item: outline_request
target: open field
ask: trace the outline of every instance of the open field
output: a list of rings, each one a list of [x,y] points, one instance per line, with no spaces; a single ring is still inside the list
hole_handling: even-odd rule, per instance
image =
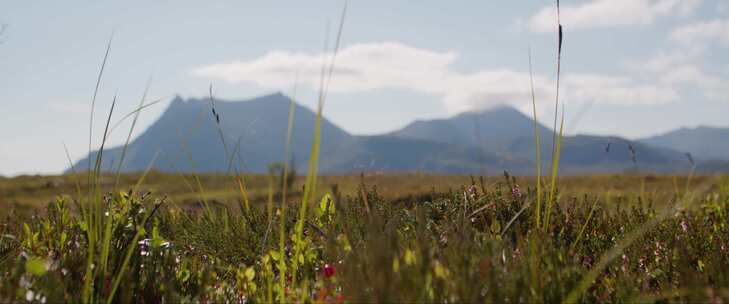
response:
[[[332,191],[336,187],[338,192],[344,195],[357,195],[362,183],[377,190],[378,194],[388,201],[402,201],[432,192],[441,193],[456,191],[472,183],[491,189],[505,185],[504,176],[490,176],[484,177],[464,175],[444,175],[420,173],[392,174],[365,173],[361,175],[319,176],[319,196]],[[687,176],[659,175],[615,175],[568,176],[559,178],[563,198],[580,198],[584,196],[639,197],[649,197],[659,203],[668,202],[679,193],[686,191]],[[213,174],[198,174],[204,193],[200,192],[199,188],[195,183],[195,175],[168,174],[153,172],[146,176],[142,189],[151,192],[154,196],[167,197],[169,204],[194,205],[202,198],[228,203],[241,199],[237,184],[229,177]],[[17,208],[42,207],[51,202],[58,196],[75,196],[77,181],[85,188],[86,175],[58,175],[56,176],[23,176],[12,178],[0,178],[0,204]],[[262,205],[267,201],[269,177],[265,175],[245,175],[244,180],[251,201]],[[691,190],[707,192],[715,190],[728,176],[719,176],[692,176],[689,186]],[[119,179],[118,188],[125,189],[136,184],[142,174],[122,174]],[[305,178],[300,176],[296,178],[291,188],[291,198],[300,199]],[[535,188],[535,177],[515,177],[518,184],[523,188]],[[108,192],[116,182],[116,175],[107,175],[101,178],[102,185]],[[274,192],[280,192],[279,186]],[[11,208],[4,208],[5,212]]]
[[[245,177],[249,206],[233,188],[233,178],[220,175],[199,175],[204,193],[184,185],[195,177],[150,173],[137,191],[89,193],[85,188],[79,198],[73,181],[82,176],[20,177],[0,180],[1,198],[5,207],[0,248],[1,300],[57,301],[180,302],[282,302],[303,301],[347,303],[368,302],[610,302],[638,301],[715,302],[729,299],[729,217],[729,181],[721,176],[688,177],[612,175],[561,178],[553,209],[548,204],[549,190],[537,198],[533,178],[446,176],[415,174],[318,177],[318,190],[304,206],[302,191],[292,190],[283,206],[279,190],[269,192],[267,175]],[[140,175],[122,175],[117,189],[131,189]],[[101,188],[113,188],[115,176],[99,177]],[[97,206],[76,203],[88,197],[100,197]],[[89,258],[100,271],[88,272]],[[292,189],[301,189],[305,180],[297,179]],[[541,199],[541,208],[533,206]]]

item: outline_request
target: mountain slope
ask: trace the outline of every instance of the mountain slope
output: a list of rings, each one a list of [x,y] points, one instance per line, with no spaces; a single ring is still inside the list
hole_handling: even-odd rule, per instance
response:
[[[158,120],[130,144],[123,168],[124,171],[139,171],[144,169],[159,151],[159,159],[154,163],[154,168],[163,171],[175,171],[222,172],[228,169],[230,161],[223,146],[212,114],[210,101],[193,99],[187,100],[176,97]],[[244,172],[266,172],[268,164],[283,160],[288,115],[291,99],[279,93],[241,102],[216,101],[215,105],[228,148],[228,155],[232,155],[234,151],[239,150],[234,160],[242,163]],[[296,104],[293,128],[292,154],[296,160],[304,160],[308,159],[316,115],[308,109]],[[357,139],[324,118],[321,129],[321,155],[336,155],[338,150],[351,144]],[[104,169],[108,170],[111,162],[119,161],[121,146],[104,152]],[[76,170],[85,169],[88,160],[83,159],[76,164]],[[326,164],[326,159],[322,159],[322,164]]]
[[[467,112],[448,119],[426,120],[420,120],[412,123],[400,130],[391,133],[392,136],[425,140],[462,145],[476,146],[495,153],[504,153],[508,151],[507,147],[515,140],[525,138],[534,139],[534,125],[533,120],[515,109],[507,106],[500,106],[489,110],[477,112]],[[552,132],[539,123],[538,127],[542,138],[552,138]]]
[[[319,165],[321,173],[344,173],[364,171],[387,171],[391,172],[418,171],[449,173],[476,173],[497,174],[506,171],[516,174],[534,174],[535,168],[534,121],[512,108],[499,107],[488,111],[464,113],[449,119],[415,122],[401,130],[381,136],[353,136],[324,118],[322,122]],[[216,100],[215,106],[228,150],[222,144],[209,100],[175,98],[157,121],[130,143],[122,171],[143,171],[155,159],[153,169],[169,172],[225,172],[234,164],[238,164],[244,172],[264,173],[270,163],[283,161],[286,131],[291,100],[280,92],[246,101],[234,102]],[[619,172],[636,169],[659,172],[685,171],[687,166],[685,155],[675,151],[615,137],[583,136],[569,136],[564,139],[560,169],[564,173]],[[303,172],[309,157],[316,114],[307,108],[296,104],[291,149],[298,171]],[[544,169],[549,168],[552,146],[552,131],[538,124],[542,139],[541,150]],[[101,169],[108,171],[116,169],[121,155],[121,146],[105,150]],[[85,170],[89,159],[83,159],[75,164],[75,170]],[[90,159],[97,158],[94,151]]]
[[[501,155],[503,159],[527,160],[535,163],[534,121],[529,117],[512,108],[502,106],[486,111],[464,113],[450,118],[415,122],[398,131],[391,133],[393,136],[480,147],[489,152]],[[662,172],[680,171],[687,169],[688,163],[683,154],[668,148],[655,147],[617,137],[608,137],[579,135],[564,137],[561,153],[560,168],[565,173],[619,172],[634,169]],[[550,166],[552,149],[553,131],[538,123],[541,141],[541,158],[544,166]],[[635,163],[630,150],[631,146],[635,154]]]
[[[639,140],[642,142],[649,145],[668,148],[683,152],[691,153],[695,158],[705,160],[729,160],[729,128],[699,127],[695,128],[683,128],[664,134]]]
[[[386,136],[353,136],[323,118],[321,132],[320,171],[324,173],[344,173],[362,171],[423,171],[453,173],[501,172],[505,170],[524,173],[534,166],[527,160],[506,160],[497,155],[472,146]],[[122,171],[143,171],[158,154],[153,169],[169,172],[224,172],[228,170],[231,159],[227,157],[211,111],[210,100],[186,99],[176,97],[161,117],[129,145]],[[244,172],[266,173],[268,164],[283,160],[288,113],[291,100],[282,94],[273,94],[241,102],[215,101],[216,112],[220,115],[222,129],[228,148],[228,156],[239,150],[233,161],[242,163]],[[312,111],[296,104],[291,149],[299,172],[304,171],[309,156],[316,115]],[[121,155],[122,146],[104,150],[102,170],[108,171],[116,169]],[[76,163],[74,170],[85,170],[89,159],[82,159]],[[92,161],[97,157],[95,152],[91,154]]]
[[[359,137],[357,142],[348,155],[339,163],[323,168],[323,170],[333,172],[384,171],[393,172],[422,171],[446,173],[499,174],[505,170],[517,174],[528,174],[533,171],[534,166],[531,161],[523,159],[507,159],[499,155],[485,151],[480,148],[473,146],[449,144],[419,139],[403,138],[386,135],[379,136],[367,136]]]

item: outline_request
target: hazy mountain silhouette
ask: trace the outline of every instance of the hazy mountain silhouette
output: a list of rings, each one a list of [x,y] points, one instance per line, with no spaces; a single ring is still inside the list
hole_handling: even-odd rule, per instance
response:
[[[647,144],[672,149],[686,153],[691,153],[693,157],[706,160],[729,160],[729,128],[701,127],[695,128],[683,128],[663,134],[642,139],[640,141]]]
[[[184,99],[176,97],[159,119],[129,145],[121,171],[140,171],[145,169],[157,155],[153,168],[162,171],[225,172],[230,168],[232,158],[235,164],[241,163],[244,172],[266,172],[268,164],[284,160],[285,137],[291,99],[279,93],[246,101],[236,102],[215,100],[215,108],[220,117],[220,121],[228,152],[223,145],[214,118],[210,101],[206,99]],[[428,141],[396,138],[385,136],[361,137],[352,135],[323,118],[321,132],[320,171],[327,173],[345,173],[364,170],[369,171],[428,171],[453,173],[478,172],[483,169],[496,170],[507,169],[522,172],[531,166],[528,162],[512,162],[517,165],[505,167],[499,157],[474,147],[464,147]],[[316,116],[310,109],[296,104],[291,148],[293,157],[300,172],[304,170],[309,156]],[[104,150],[102,170],[115,170],[121,157],[122,146]],[[82,159],[74,165],[75,170],[86,170],[89,159]],[[96,160],[96,151],[90,155],[92,160]]]
[[[320,173],[346,173],[364,171],[386,171],[390,172],[421,171],[452,173],[476,173],[499,174],[505,170],[515,174],[533,174],[535,169],[534,121],[513,108],[501,106],[485,111],[464,113],[448,119],[416,121],[400,130],[380,136],[353,136],[324,118],[322,122],[321,139]],[[157,121],[130,143],[122,171],[140,171],[145,169],[157,155],[153,168],[162,171],[226,172],[232,164],[239,165],[244,172],[266,172],[268,164],[283,161],[288,114],[291,99],[279,93],[239,102],[215,100],[215,109],[218,114],[227,149],[222,145],[209,99],[184,99],[176,97]],[[684,154],[667,148],[656,147],[616,137],[582,136],[569,136],[564,139],[560,169],[566,173],[618,172],[637,169],[664,172],[684,170],[687,164]],[[316,116],[309,108],[295,105],[294,132],[291,148],[298,170],[304,171],[309,156]],[[542,163],[547,169],[552,148],[552,131],[542,125],[538,125],[542,140]],[[121,155],[121,146],[105,150],[102,168],[108,171],[116,168]],[[75,170],[86,170],[89,159],[83,159],[75,164]],[[90,159],[97,158],[94,151]]]
[[[534,120],[511,107],[501,106],[485,111],[463,113],[448,119],[417,121],[391,134],[403,138],[414,138],[446,143],[481,147],[487,151],[501,155],[505,159],[536,162],[534,132]],[[564,173],[617,172],[635,170],[644,170],[662,172],[668,172],[687,169],[690,165],[683,154],[668,148],[654,147],[641,143],[617,137],[579,135],[564,137],[561,150],[560,169]],[[542,162],[544,166],[550,165],[553,142],[553,131],[539,123],[537,127],[540,132]]]
[[[123,167],[123,171],[138,171],[146,168],[156,153],[160,154],[153,168],[163,171],[223,172],[228,170],[231,158],[236,163],[242,163],[242,170],[249,172],[266,172],[268,164],[284,159],[284,148],[290,103],[290,99],[280,93],[276,93],[242,102],[215,101],[215,108],[220,117],[220,122],[228,150],[227,155],[219,134],[212,111],[211,102],[207,99],[192,99],[184,100],[177,96],[158,120],[130,144]],[[300,160],[299,166],[304,164],[309,156],[316,115],[306,108],[296,104],[293,128],[292,153],[295,160]],[[339,150],[352,144],[356,139],[324,118],[321,130],[321,155],[335,154]],[[104,152],[104,169],[108,169],[111,162],[118,161],[120,157],[121,146]],[[87,160],[81,160],[76,167],[83,170],[86,166]],[[91,159],[95,159],[94,152]]]
[[[515,141],[526,138],[533,141],[534,135],[534,125],[533,120],[515,109],[507,106],[499,106],[489,110],[463,113],[448,119],[424,120],[418,120],[391,134],[398,137],[413,138],[452,144],[476,146],[495,153],[501,154],[510,152],[509,146]],[[541,133],[541,137],[551,140],[552,136],[552,131],[539,124],[538,127]]]

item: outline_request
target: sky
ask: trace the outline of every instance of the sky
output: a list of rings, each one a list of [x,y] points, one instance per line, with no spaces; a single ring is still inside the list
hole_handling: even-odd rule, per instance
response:
[[[280,91],[295,98],[312,109],[315,105],[321,62],[330,56],[344,2],[332,0],[312,1],[20,1],[0,1],[0,157],[0,175],[55,174],[68,167],[64,144],[74,162],[88,152],[90,104],[107,43],[113,35],[111,49],[98,93],[91,145],[98,147],[111,101],[117,97],[116,119],[135,109],[149,83],[148,100],[164,100],[142,112],[135,134],[139,134],[162,114],[173,96],[205,97],[211,84],[218,99],[241,100]],[[465,111],[482,110],[505,103],[531,115],[530,78],[530,53],[539,120],[550,126],[554,111],[556,75],[556,12],[553,1],[438,1],[350,0],[324,115],[337,125],[354,134],[377,134],[396,130],[417,119],[445,118]],[[567,133],[617,135],[633,139],[663,133],[680,127],[729,126],[729,0],[561,0],[561,19],[565,33],[559,98],[564,107]],[[109,145],[123,144],[127,132],[111,133]]]

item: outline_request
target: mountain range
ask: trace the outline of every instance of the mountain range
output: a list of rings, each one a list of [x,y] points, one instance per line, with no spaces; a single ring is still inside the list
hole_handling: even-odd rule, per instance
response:
[[[531,118],[510,107],[501,106],[484,111],[468,112],[446,119],[416,121],[399,130],[386,134],[371,136],[352,135],[323,117],[321,127],[320,172],[333,174],[366,171],[402,172],[415,171],[453,173],[499,174],[505,171],[515,174],[535,174],[535,122]],[[151,165],[153,169],[169,172],[224,172],[236,166],[247,172],[265,173],[268,165],[284,159],[288,114],[292,100],[279,92],[245,101],[230,101],[174,98],[159,119],[129,144],[121,171],[140,171]],[[722,152],[729,150],[729,130],[683,129],[669,134],[633,141],[618,137],[580,135],[564,137],[559,169],[564,174],[607,173],[639,170],[664,173],[689,171],[692,160],[708,168],[728,168]],[[310,151],[317,114],[295,103],[291,149],[293,162],[298,170],[304,170]],[[541,158],[543,167],[547,168],[552,150],[553,131],[540,124],[536,124],[541,140]],[[122,146],[104,150],[102,170],[115,170],[121,157]],[[74,164],[75,171],[88,169],[88,157],[95,160],[97,151]],[[715,148],[701,140],[725,145]],[[219,125],[211,111],[214,106]],[[686,152],[693,154],[690,162]]]
[[[646,138],[640,141],[646,144],[661,147],[669,148],[687,152],[700,159],[709,160],[724,160],[729,159],[729,129],[712,127],[701,126],[694,128],[683,128],[660,135]]]

